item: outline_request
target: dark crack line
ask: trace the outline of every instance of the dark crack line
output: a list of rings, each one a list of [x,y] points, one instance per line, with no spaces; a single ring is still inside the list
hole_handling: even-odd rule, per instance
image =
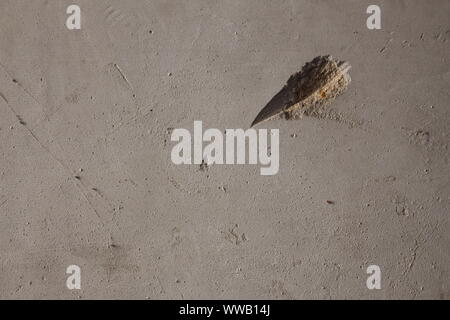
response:
[[[5,204],[7,203],[8,199],[5,199],[4,201],[0,203],[0,207],[1,207]]]
[[[65,170],[67,174],[71,177],[72,181],[75,179],[71,173],[71,170],[59,159],[49,150],[49,148],[44,145],[30,128],[26,125],[22,125],[26,130],[45,152],[47,152],[51,157],[54,160]],[[106,227],[98,211],[93,205],[83,190],[79,187],[78,182],[74,181],[76,186],[79,191],[83,196],[91,208],[95,213],[101,223],[102,227]],[[9,109],[14,115],[17,119],[21,119],[19,115],[12,106],[8,103],[6,103]],[[87,187],[80,182],[79,182],[85,189]]]
[[[8,105],[9,102],[5,96],[3,96],[5,95],[0,92],[0,96]]]
[[[45,111],[44,107],[28,90],[19,82],[15,79],[2,63],[0,63],[0,65],[8,76],[12,79],[12,81],[20,87],[35,103],[41,107],[43,113],[45,118],[48,119],[48,117]],[[2,96],[5,100],[6,100],[4,96]]]

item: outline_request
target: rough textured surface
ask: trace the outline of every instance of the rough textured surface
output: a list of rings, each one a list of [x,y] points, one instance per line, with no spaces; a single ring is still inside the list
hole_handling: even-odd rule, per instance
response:
[[[73,1],[1,0],[0,7],[0,298],[9,298],[326,298],[431,298],[449,299],[449,198],[450,37],[448,0],[377,1],[382,9],[382,30],[370,31],[366,27],[368,1],[335,0],[325,1],[221,0],[163,1],[81,0]],[[170,162],[172,128],[192,128],[193,120],[203,120],[206,128],[247,128],[255,116],[292,73],[301,69],[304,63],[325,52],[351,63],[352,85],[319,117],[306,117],[300,121],[275,120],[258,125],[262,128],[280,128],[280,173],[271,177],[260,176],[258,166],[175,166]],[[69,31],[65,28],[66,8],[75,1],[82,9],[82,31]],[[82,270],[82,290],[69,291],[65,286],[67,265],[78,264]],[[378,264],[382,271],[382,290],[366,289],[367,265]]]
[[[257,116],[252,125],[277,117],[283,117],[287,119],[300,119],[304,115],[312,115],[321,113],[322,108],[330,104],[335,98],[346,90],[351,81],[350,75],[347,73],[351,67],[348,63],[334,60],[331,56],[318,56],[310,62],[306,63],[300,71],[291,76],[281,91],[276,94]]]

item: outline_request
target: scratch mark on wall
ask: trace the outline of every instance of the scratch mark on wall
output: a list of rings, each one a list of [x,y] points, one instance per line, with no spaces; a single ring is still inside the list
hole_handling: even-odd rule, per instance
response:
[[[45,111],[45,109],[43,105],[24,87],[18,80],[14,78],[11,74],[1,62],[0,65],[5,72],[12,80],[12,82],[19,86],[35,103],[40,106],[45,118],[48,119],[48,117]],[[6,100],[4,96],[1,97],[4,98]]]
[[[8,105],[9,102],[2,92],[0,92],[0,96]]]

